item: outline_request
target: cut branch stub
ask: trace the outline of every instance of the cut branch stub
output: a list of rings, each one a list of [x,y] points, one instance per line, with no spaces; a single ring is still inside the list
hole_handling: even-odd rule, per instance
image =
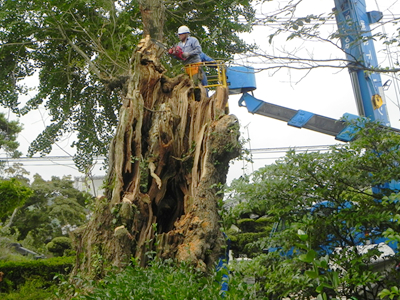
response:
[[[194,86],[188,76],[183,74],[173,79],[164,76],[164,69],[158,59],[162,52],[148,37],[141,42],[136,52],[132,72],[120,112],[120,120],[115,137],[110,148],[110,162],[106,197],[109,208],[97,210],[101,217],[96,216],[80,234],[81,238],[78,242],[78,253],[83,252],[85,257],[92,254],[93,246],[86,242],[100,243],[102,238],[109,244],[113,244],[111,251],[124,253],[115,258],[104,249],[100,256],[105,257],[115,265],[125,265],[131,254],[139,259],[142,265],[146,264],[147,252],[155,250],[160,257],[190,262],[201,268],[212,267],[217,259],[224,241],[219,226],[218,201],[222,196],[218,195],[218,185],[225,183],[229,161],[238,155],[240,146],[238,140],[239,127],[236,117],[224,114],[228,97],[226,88],[219,88],[211,98],[207,98],[203,87],[201,101],[195,101],[193,96]],[[91,267],[82,262],[76,266],[75,272]],[[128,237],[121,246],[121,234]],[[111,221],[96,225],[102,219]],[[119,228],[118,239],[114,228]],[[94,240],[91,236],[99,237]],[[127,205],[133,209],[127,209]]]

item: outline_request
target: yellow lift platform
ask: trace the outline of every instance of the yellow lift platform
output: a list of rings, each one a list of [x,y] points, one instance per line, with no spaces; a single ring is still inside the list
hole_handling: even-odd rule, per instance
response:
[[[207,85],[203,86],[206,88],[214,88],[220,86],[225,87],[229,86],[227,84],[226,69],[225,62],[220,60],[209,62],[201,62],[193,64],[190,64],[184,67],[186,72],[193,81],[195,75],[199,74],[199,68],[204,68],[207,78]]]

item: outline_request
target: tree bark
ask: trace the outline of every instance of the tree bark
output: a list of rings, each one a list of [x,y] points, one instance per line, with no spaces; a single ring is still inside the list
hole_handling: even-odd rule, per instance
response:
[[[163,33],[165,18],[165,8],[163,0],[139,0],[139,2],[143,24],[143,36],[149,36],[159,41],[163,41]]]
[[[225,183],[230,160],[239,154],[239,124],[235,116],[225,114],[228,96],[226,88],[220,86],[211,98],[205,97],[205,90],[201,87],[201,101],[194,101],[194,84],[187,75],[183,74],[171,79],[164,75],[165,70],[158,60],[163,51],[147,36],[138,46],[135,52],[131,71],[119,116],[119,124],[110,148],[109,169],[106,195],[98,199],[92,218],[88,224],[75,232],[74,237],[77,253],[77,261],[73,274],[82,273],[91,277],[103,276],[105,266],[113,265],[119,267],[127,265],[132,257],[140,261],[140,265],[145,266],[151,253],[162,258],[172,258],[178,262],[187,261],[204,270],[213,267],[220,254],[224,241],[219,224],[218,201],[222,201],[222,195],[218,193],[221,185]]]
[[[5,227],[3,228],[10,228],[13,223],[15,217],[18,210],[18,206],[17,208],[15,208],[7,224],[3,226]]]

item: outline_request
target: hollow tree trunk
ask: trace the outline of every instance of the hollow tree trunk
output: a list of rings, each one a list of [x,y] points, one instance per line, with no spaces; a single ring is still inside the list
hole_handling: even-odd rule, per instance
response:
[[[128,82],[119,117],[119,124],[110,149],[110,160],[107,194],[98,200],[92,219],[88,224],[75,232],[75,241],[77,253],[77,262],[73,274],[80,272],[93,277],[101,276],[105,267],[111,264],[120,267],[127,265],[132,256],[139,260],[142,266],[146,265],[148,251],[155,251],[156,255],[162,258],[172,258],[179,262],[187,261],[205,270],[209,267],[213,267],[225,242],[219,227],[218,202],[223,197],[218,193],[220,185],[225,183],[229,161],[238,155],[239,149],[238,137],[239,125],[236,117],[224,114],[228,96],[226,88],[220,87],[211,98],[207,98],[203,88],[201,101],[195,101],[193,95],[194,86],[188,76],[183,74],[171,79],[164,75],[164,69],[158,59],[162,52],[147,36],[139,45],[134,55],[132,73]]]

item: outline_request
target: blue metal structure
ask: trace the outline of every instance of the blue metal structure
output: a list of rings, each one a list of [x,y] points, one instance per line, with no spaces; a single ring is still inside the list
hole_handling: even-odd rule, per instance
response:
[[[247,92],[252,91],[256,89],[256,83],[254,69],[255,68],[243,66],[236,66],[227,68],[226,74],[227,78],[227,84],[229,88],[229,94],[238,94]]]
[[[245,92],[239,100],[239,106],[246,106],[249,112],[273,118],[287,122],[291,126],[308,129],[334,136],[339,140],[347,142],[353,138],[356,129],[345,121],[359,119],[360,116],[379,123],[384,127],[390,127],[390,123],[380,74],[372,71],[379,67],[371,33],[370,24],[377,22],[382,18],[382,13],[377,11],[367,12],[365,0],[334,0],[335,4],[334,10],[342,46],[347,58],[349,71],[359,116],[349,114],[345,114],[341,120],[337,120],[301,110],[295,110],[260,100]],[[372,188],[374,193],[378,193],[383,189],[390,189],[394,191],[400,191],[400,182],[393,181]],[[354,235],[356,244],[360,245],[365,238],[365,233],[350,227],[348,231]],[[376,231],[370,241],[375,245],[389,240]],[[326,245],[320,247],[327,253],[331,253],[334,249],[334,245],[330,244],[328,235]],[[311,212],[316,210],[317,206],[330,205],[329,200],[312,207]],[[397,252],[397,243],[392,242],[388,244],[396,254]],[[282,255],[292,255],[294,247]],[[269,252],[279,251],[279,248],[270,248]],[[400,130],[391,128],[391,130],[400,132]],[[274,227],[275,231],[279,224]],[[353,204],[348,202],[348,206]]]
[[[373,121],[377,121],[386,126],[390,126],[380,73],[367,72],[364,70],[372,70],[378,67],[378,63],[374,46],[371,34],[370,24],[377,22],[382,18],[382,13],[377,11],[366,12],[366,7],[365,0],[335,0],[335,6],[334,10],[339,31],[343,52],[344,50],[349,61],[349,70],[357,105],[358,111],[360,116],[365,116]]]
[[[338,27],[343,50],[349,63],[348,67],[359,116],[346,113],[338,120],[301,110],[296,110],[263,101],[248,93],[256,89],[254,69],[246,67],[232,67],[227,69],[227,81],[229,89],[229,94],[243,94],[239,101],[239,106],[245,106],[250,113],[258,114],[287,122],[291,126],[308,129],[334,136],[338,140],[346,142],[353,140],[356,129],[353,125],[349,125],[346,121],[357,120],[360,116],[379,123],[385,127],[390,127],[390,123],[380,74],[372,71],[379,67],[371,33],[370,24],[377,22],[382,18],[382,13],[376,11],[366,12],[365,0],[334,0],[335,4],[334,10]],[[400,183],[393,180],[379,187],[373,187],[373,191],[376,193],[383,188],[400,191]],[[378,234],[370,241],[375,244],[387,242],[387,238],[383,237]],[[365,237],[365,233],[355,231],[351,228],[356,236],[356,243],[360,244]],[[326,253],[332,253],[334,246],[328,243],[324,249]],[[397,253],[397,243],[390,242],[389,246]],[[279,248],[269,248],[269,252],[279,251]],[[292,255],[294,248],[282,255]],[[275,224],[272,233],[277,229],[278,224]],[[398,129],[392,128],[390,129],[400,133]],[[226,291],[226,285],[221,290]],[[322,205],[329,205],[328,201]]]
[[[256,98],[248,93],[244,93],[239,101],[239,106],[246,106],[250,113],[254,113],[288,122],[288,125],[299,128],[304,128],[334,136],[338,140],[346,142],[351,141],[357,128],[352,125],[345,122],[360,118],[358,116],[345,113],[342,118],[344,120],[338,120],[326,117],[302,110],[296,110],[265,102]]]
[[[334,136],[338,140],[348,142],[354,137],[355,126],[347,126],[343,120],[354,120],[360,116],[379,123],[385,127],[390,125],[380,74],[372,72],[378,65],[376,54],[369,26],[382,18],[382,13],[376,11],[366,12],[365,0],[334,0],[336,5],[334,9],[343,49],[349,62],[348,66],[359,115],[344,114],[342,120],[337,120],[301,110],[295,110],[270,103],[264,102],[245,92],[255,90],[255,81],[248,81],[249,73],[253,70],[249,69],[240,73],[231,73],[233,85],[228,87],[234,91],[229,94],[240,92],[244,93],[239,101],[239,106],[246,106],[249,112],[266,116],[288,122],[288,125],[312,130]],[[243,86],[239,84],[239,76],[243,77]]]
[[[335,6],[334,10],[342,44],[342,48],[345,52],[346,56],[349,61],[349,71],[359,114],[368,118],[373,121],[377,121],[386,126],[390,125],[380,73],[365,72],[365,69],[370,70],[379,67],[371,34],[370,24],[378,22],[383,16],[381,12],[377,11],[366,12],[366,7],[365,0],[335,0]],[[389,189],[396,191],[400,191],[400,183],[393,180],[380,186],[373,187],[373,192],[378,193],[380,189]]]

